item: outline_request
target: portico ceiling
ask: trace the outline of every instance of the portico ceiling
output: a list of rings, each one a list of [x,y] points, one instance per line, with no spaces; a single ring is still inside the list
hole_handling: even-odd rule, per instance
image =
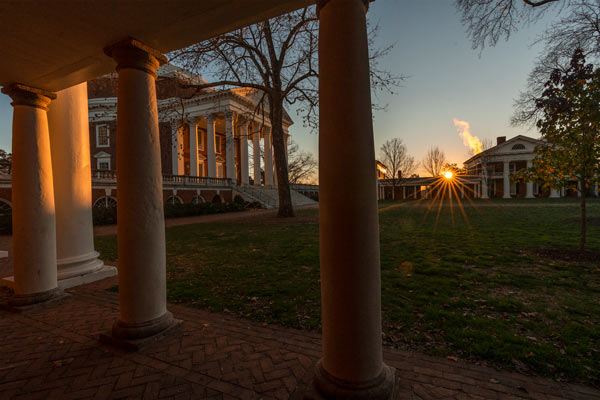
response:
[[[51,91],[57,91],[113,71],[115,67],[114,61],[103,53],[104,46],[131,36],[165,53],[238,28],[312,4],[315,0],[161,0],[139,1],[117,0],[22,1],[15,0],[0,3],[0,85],[4,86],[16,82]]]

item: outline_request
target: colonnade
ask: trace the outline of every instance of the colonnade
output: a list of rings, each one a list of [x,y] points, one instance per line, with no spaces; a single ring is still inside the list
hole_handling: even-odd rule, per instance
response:
[[[206,151],[207,176],[212,178],[223,177],[230,179],[237,185],[249,185],[249,166],[248,145],[250,141],[253,147],[254,185],[270,187],[276,186],[276,179],[271,128],[270,126],[247,118],[242,114],[227,110],[222,113],[212,113],[205,115],[192,115],[186,118],[189,129],[190,169],[190,176],[203,176],[205,172],[198,169],[199,160],[200,141],[198,137],[199,131],[198,127],[201,120],[206,121],[207,130]],[[172,151],[172,169],[174,175],[185,175],[183,152],[183,131],[179,121],[172,121],[171,125],[173,142]],[[217,153],[215,145],[216,124],[221,114],[224,114],[225,128],[225,163],[224,176],[218,176],[217,165]],[[235,139],[238,139],[239,147],[239,158],[237,164],[235,159],[236,150]],[[264,182],[262,182],[261,161],[264,167]],[[286,159],[287,157],[287,145],[289,135],[286,134]],[[263,149],[260,145],[261,135],[263,140]]]
[[[366,12],[369,4],[366,0],[320,0],[317,5],[320,21],[319,46],[320,103],[319,168],[320,190],[320,248],[323,344],[323,357],[315,368],[314,388],[317,398],[390,399],[394,390],[394,370],[383,363],[381,328],[381,302],[378,213],[377,209],[374,148],[371,108]],[[158,116],[155,83],[157,67],[167,60],[161,53],[133,39],[127,39],[105,49],[105,53],[117,62],[118,83],[117,136],[117,163],[128,168],[117,168],[118,214],[119,304],[120,314],[112,329],[113,338],[128,340],[142,339],[167,331],[175,322],[166,305],[166,261]],[[12,85],[4,91],[14,99],[13,140],[13,189],[15,292],[12,303],[35,303],[58,296],[56,258],[56,220],[59,209],[55,203],[47,113],[49,103],[56,98],[56,94],[21,85]],[[266,133],[265,172],[267,186],[272,183],[273,175],[270,136]],[[214,123],[208,123],[208,148],[214,148]],[[91,227],[83,224],[77,230],[91,236]],[[209,176],[215,176],[214,162],[208,162]],[[260,176],[260,166],[255,161],[255,176]],[[253,135],[253,142],[257,149],[258,135]],[[339,185],[345,181],[352,181],[354,185]],[[65,196],[76,197],[75,192]]]

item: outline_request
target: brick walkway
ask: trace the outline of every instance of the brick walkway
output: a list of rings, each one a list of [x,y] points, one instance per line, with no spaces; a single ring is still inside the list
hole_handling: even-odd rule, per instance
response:
[[[117,399],[124,398],[199,399],[301,399],[306,382],[310,382],[313,365],[320,356],[320,334],[256,323],[177,305],[168,305],[173,314],[184,322],[181,328],[168,337],[136,353],[127,353],[99,343],[98,334],[108,332],[118,313],[118,299],[116,294],[105,289],[117,283],[114,277],[103,281],[69,290],[70,296],[60,303],[18,314],[0,312],[0,399]],[[385,361],[397,369],[401,399],[537,399],[546,400],[569,399],[579,400],[600,398],[600,391],[584,386],[561,384],[548,380],[415,354],[385,349]]]

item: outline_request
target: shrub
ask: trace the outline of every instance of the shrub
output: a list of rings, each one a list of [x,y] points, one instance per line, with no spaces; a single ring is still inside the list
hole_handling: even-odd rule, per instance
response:
[[[102,225],[117,224],[117,207],[93,207],[92,211],[93,221],[93,225]]]

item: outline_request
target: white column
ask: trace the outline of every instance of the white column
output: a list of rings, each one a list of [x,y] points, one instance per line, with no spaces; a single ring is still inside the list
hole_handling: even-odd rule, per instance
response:
[[[190,176],[199,176],[198,165],[198,132],[197,128],[198,126],[198,122],[196,118],[190,118],[188,121],[190,132],[189,140],[190,154]]]
[[[528,180],[526,183],[526,198],[534,198],[533,189],[533,182]],[[532,162],[533,161],[529,160],[527,162],[527,168],[531,168],[532,166]]]
[[[381,289],[378,208],[375,196],[376,170],[371,107],[368,48],[366,20],[366,3],[362,0],[331,0],[319,2],[319,31],[319,164],[320,197],[319,210],[321,294],[322,302],[322,335],[323,357],[316,366],[314,384],[322,398],[379,400],[391,398],[394,386],[394,370],[383,363],[382,350]]]
[[[461,197],[461,199],[464,199],[465,195],[465,185],[464,183],[460,183]]]
[[[156,71],[160,64],[168,62],[162,54],[132,39],[127,39],[104,50],[106,54],[117,60],[118,82],[117,130],[117,143],[118,241],[118,264],[120,317],[113,327],[112,336],[121,339],[136,339],[152,336],[174,325],[173,317],[166,307],[166,262],[161,161],[156,90]]]
[[[264,140],[263,144],[264,150],[264,160],[265,168],[264,166],[265,176],[265,187],[273,187],[273,171],[272,152],[271,129],[270,127],[264,126]]]
[[[510,191],[510,170],[509,163],[508,161],[504,161],[503,166],[503,198],[511,198]]]
[[[13,226],[12,247],[14,278],[14,295],[8,300],[12,305],[22,306],[40,302],[57,297],[61,293],[57,286],[56,249],[56,231],[53,180],[47,113],[49,103],[57,96],[53,93],[17,84],[2,88],[2,92],[9,95],[13,99],[12,160],[12,222]]]
[[[57,99],[51,104],[48,116],[52,154],[52,168],[53,172],[56,215],[56,237],[58,278],[60,287],[65,288],[115,275],[116,268],[107,266],[101,273],[97,273],[105,266],[103,262],[97,258],[99,254],[94,248],[92,213],[91,176],[89,134],[87,82],[57,92]]]
[[[180,126],[178,121],[171,121],[171,127],[172,149],[172,175],[183,175],[182,163],[183,155],[181,147],[182,144],[181,139],[181,135],[182,129]]]
[[[249,184],[249,175],[248,152],[248,121],[243,121],[240,126],[240,133],[239,137],[240,149],[240,157],[241,179],[241,185],[246,186]]]
[[[225,131],[226,153],[226,177],[232,180],[235,185],[236,181],[235,156],[235,144],[233,134],[233,112],[229,111],[225,113],[225,123],[226,127]]]
[[[261,154],[260,145],[260,131],[253,122],[253,148],[254,170],[254,186],[261,186],[261,161],[260,152]]]
[[[560,190],[553,188],[551,188],[550,191],[550,198],[559,198],[560,196]]]
[[[216,167],[215,144],[215,119],[214,115],[210,115],[206,117],[207,127],[207,139],[206,143],[207,155],[207,176],[211,178],[216,178]]]
[[[489,199],[488,192],[488,175],[487,166],[481,166],[482,170],[481,189],[481,198],[485,199]]]

